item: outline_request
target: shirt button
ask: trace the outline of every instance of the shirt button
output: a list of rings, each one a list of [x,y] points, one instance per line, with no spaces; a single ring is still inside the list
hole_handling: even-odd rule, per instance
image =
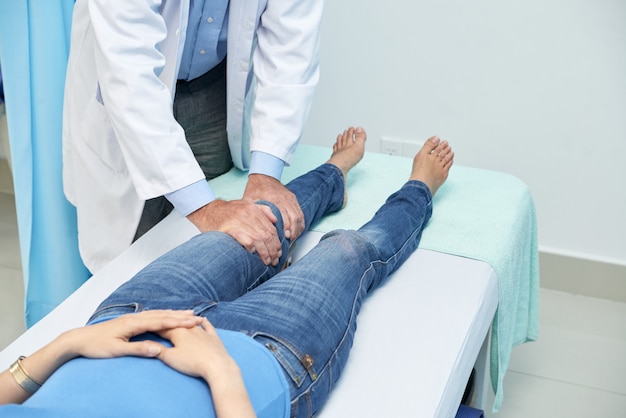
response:
[[[206,50],[203,49],[198,52],[202,55],[205,55],[206,54]]]
[[[214,19],[212,17],[208,17],[206,20],[209,24],[214,22]]]

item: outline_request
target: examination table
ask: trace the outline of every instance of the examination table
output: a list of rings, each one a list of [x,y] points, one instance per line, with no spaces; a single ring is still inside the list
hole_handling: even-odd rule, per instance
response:
[[[370,417],[454,417],[472,370],[476,371],[476,382],[472,404],[479,409],[498,408],[502,400],[502,383],[512,346],[538,338],[538,260],[534,206],[527,187],[515,177],[503,173],[455,166],[434,199],[433,215],[424,232],[420,247],[395,274],[364,303],[351,355],[343,374],[319,418]],[[0,369],[6,368],[20,355],[28,355],[66,329],[83,325],[103,298],[147,264],[163,253],[198,233],[190,223],[175,212],[164,220],[89,280],[55,309],[0,353]],[[293,254],[294,261],[311,248],[325,232],[336,228],[355,229],[368,220],[389,195],[405,182],[410,172],[412,159],[366,152],[363,160],[348,176],[348,206],[341,211],[322,220],[296,242]],[[286,181],[326,161],[331,152],[328,148],[300,145],[292,164],[282,178]],[[234,170],[210,182],[218,197],[229,199],[239,198],[245,186],[246,174]]]

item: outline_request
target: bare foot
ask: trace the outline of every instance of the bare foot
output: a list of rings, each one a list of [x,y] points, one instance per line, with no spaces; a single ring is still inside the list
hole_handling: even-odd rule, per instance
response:
[[[335,165],[342,171],[345,185],[348,172],[362,159],[365,149],[364,147],[367,135],[364,129],[360,127],[350,127],[337,136],[336,142],[333,146],[333,152],[327,163]],[[347,193],[344,193],[344,199],[343,206],[347,205]]]
[[[428,139],[422,148],[414,158],[412,172],[409,180],[418,180],[423,182],[427,185],[433,196],[447,178],[449,170],[453,163],[454,153],[449,145],[447,141],[442,141],[435,136]]]

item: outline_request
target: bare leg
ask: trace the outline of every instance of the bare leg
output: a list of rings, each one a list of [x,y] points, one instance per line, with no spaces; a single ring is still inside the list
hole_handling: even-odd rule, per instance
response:
[[[333,146],[333,153],[327,163],[335,165],[342,171],[344,178],[344,182],[346,181],[348,172],[361,160],[364,154],[364,148],[367,135],[364,129],[360,127],[350,127],[337,136],[336,142]],[[343,206],[347,205],[347,194],[345,192]]]
[[[449,170],[453,163],[454,153],[449,145],[447,141],[443,141],[435,136],[428,139],[422,148],[414,158],[412,172],[409,179],[422,181],[427,185],[430,191],[433,196],[441,185],[444,183],[447,178]]]

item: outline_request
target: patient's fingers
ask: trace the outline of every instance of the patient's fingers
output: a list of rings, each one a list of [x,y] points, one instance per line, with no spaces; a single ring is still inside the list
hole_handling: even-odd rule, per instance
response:
[[[195,316],[192,310],[149,310],[134,314],[130,314],[122,316],[117,319],[126,327],[126,332],[130,334],[137,335],[146,332],[152,332],[166,329],[183,327],[188,328],[198,325],[202,322],[202,318]]]
[[[144,340],[145,341],[131,342],[125,343],[123,346],[121,345],[118,352],[119,356],[126,356],[149,357],[155,357],[159,355],[166,347],[161,344],[154,341]]]
[[[154,310],[156,311],[145,311],[135,314],[127,314],[111,320],[75,329],[67,332],[64,339],[74,352],[84,357],[93,358],[105,358],[132,355],[153,356],[158,354],[161,348],[158,343],[148,342],[128,342],[132,337],[148,332],[155,332],[172,328],[191,328],[201,323],[203,318],[194,316],[193,311]]]
[[[179,328],[158,333],[163,337],[168,339],[172,342],[173,347],[163,349],[159,355],[158,358],[171,367],[183,373],[194,376],[200,376],[208,378],[226,362],[231,359],[215,329],[209,321],[204,319],[200,326],[188,329],[183,329]]]

